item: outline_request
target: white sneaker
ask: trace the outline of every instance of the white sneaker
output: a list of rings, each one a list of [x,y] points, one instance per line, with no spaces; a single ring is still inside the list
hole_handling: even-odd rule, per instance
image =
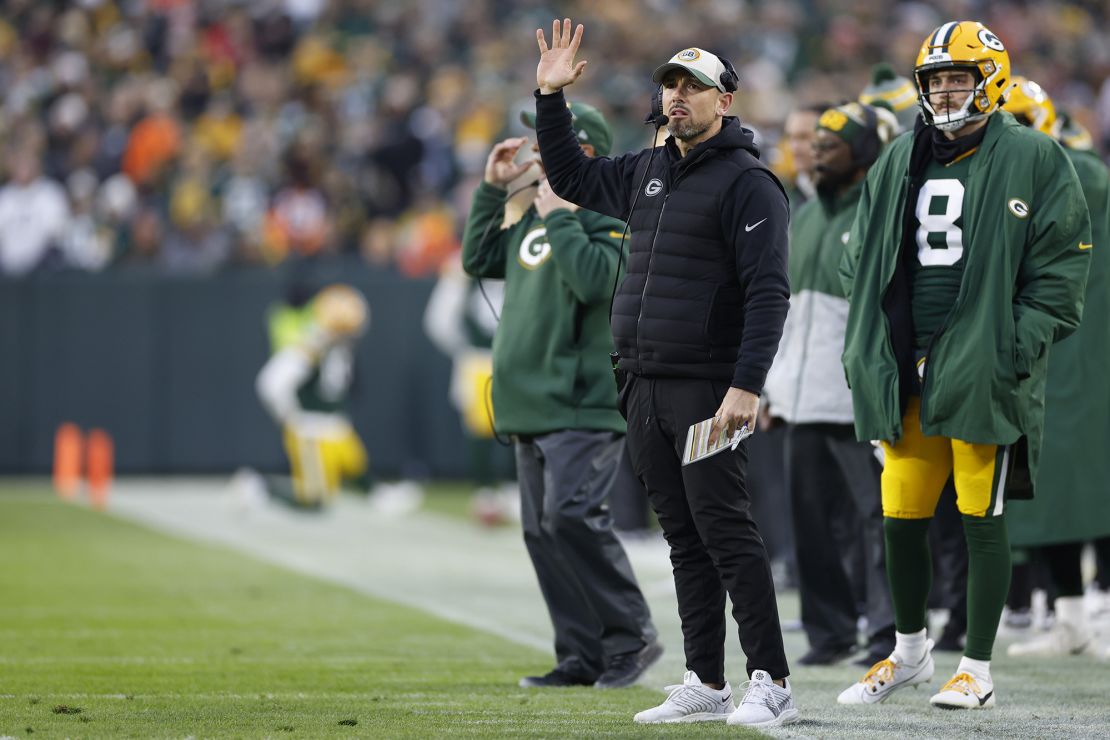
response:
[[[1007,649],[1007,655],[1014,657],[1045,657],[1077,655],[1088,651],[1091,645],[1091,633],[1073,624],[1058,621],[1050,630],[1024,641],[1011,644]]]
[[[738,708],[728,716],[727,724],[754,727],[775,727],[797,721],[799,714],[794,705],[790,682],[784,678],[784,688],[776,685],[768,673],[761,670],[754,670],[745,693]]]
[[[940,691],[929,700],[931,704],[938,707],[948,709],[972,709],[989,708],[994,706],[995,700],[992,681],[979,681],[968,673],[958,673],[944,685]]]
[[[423,489],[416,481],[402,480],[394,483],[380,483],[374,486],[367,500],[369,507],[377,514],[390,518],[403,517],[413,513],[423,505],[424,493]]]
[[[925,656],[920,663],[910,664],[900,661],[896,654],[892,653],[890,657],[875,664],[859,682],[840,693],[837,699],[838,703],[846,705],[875,704],[883,701],[898,689],[928,682],[932,678],[935,668],[931,651],[934,644],[932,640],[927,640]]]
[[[703,685],[694,671],[686,671],[683,684],[667,686],[663,689],[669,693],[667,699],[659,706],[637,713],[634,717],[634,722],[647,724],[662,723],[687,723],[707,721],[725,721],[734,710],[731,687],[727,682],[722,690],[716,690]]]

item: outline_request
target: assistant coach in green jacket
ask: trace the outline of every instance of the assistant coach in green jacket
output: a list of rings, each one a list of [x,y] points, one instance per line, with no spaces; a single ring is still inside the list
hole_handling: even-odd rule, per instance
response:
[[[977,709],[993,706],[997,698],[989,666],[996,630],[1009,585],[1010,557],[1003,513],[1012,458],[1024,457],[1019,440],[1026,439],[1029,467],[1035,471],[1042,436],[1046,369],[1052,343],[1074,331],[1080,321],[1091,246],[1090,222],[1075,169],[1058,143],[1021,125],[999,108],[1009,87],[1010,61],[1002,41],[978,22],[943,23],[923,43],[914,68],[923,120],[912,133],[894,141],[868,174],[841,268],[850,304],[843,361],[852,393],[857,437],[883,441],[885,460],[882,491],[888,574],[895,611],[896,651],[838,697],[841,703],[872,704],[903,687],[925,682],[933,675],[932,644],[926,638],[926,604],[931,577],[926,531],[945,481],[953,475],[969,553],[967,642],[957,672],[930,701],[940,707]]]
[[[495,431],[514,437],[525,541],[554,627],[557,666],[547,674],[522,678],[523,687],[590,685],[611,689],[632,684],[662,652],[650,614],[622,546],[614,534],[607,504],[623,449],[626,424],[617,409],[617,395],[609,357],[613,349],[608,320],[609,300],[620,260],[624,223],[563,201],[551,191],[537,161],[513,163],[526,139],[517,137],[494,146],[465,227],[462,265],[471,276],[505,280],[504,305],[493,343],[492,399]],[[587,154],[607,154],[611,134],[601,114],[589,105],[569,104],[579,144]],[[507,185],[536,166],[539,177],[533,203],[515,224],[503,229]],[[525,113],[523,122],[531,127],[535,118]]]
[[[838,271],[867,171],[899,127],[891,111],[854,102],[824,110],[816,123],[813,149],[815,197],[801,206],[790,223],[790,309],[777,354],[764,386],[763,399],[770,416],[787,421],[786,459],[793,524],[802,625],[811,649],[796,662],[806,665],[836,664],[856,650],[860,595],[855,576],[861,575],[867,625],[867,666],[889,655],[894,643],[893,611],[886,578],[879,464],[869,443],[855,439],[851,395],[840,368],[848,309]],[[862,551],[862,574],[851,571],[855,551]],[[836,536],[843,531],[854,534],[850,539]]]

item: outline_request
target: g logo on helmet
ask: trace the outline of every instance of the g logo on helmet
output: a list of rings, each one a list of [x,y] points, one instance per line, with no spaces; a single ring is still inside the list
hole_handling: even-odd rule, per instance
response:
[[[551,256],[551,246],[546,237],[546,227],[539,227],[527,233],[520,246],[518,254],[518,262],[527,269],[532,270],[536,269],[546,261]]]
[[[649,197],[657,195],[663,188],[663,183],[657,177],[650,180],[645,188],[644,193]]]
[[[1029,206],[1023,201],[1017,198],[1013,198],[1008,201],[1008,208],[1017,218],[1022,219],[1027,218],[1030,212]]]
[[[695,61],[700,58],[700,53],[696,48],[691,48],[682,51],[676,55],[676,59],[683,61]]]
[[[984,46],[998,52],[1002,52],[1006,49],[1001,41],[997,36],[987,29],[983,28],[978,33],[978,39]]]

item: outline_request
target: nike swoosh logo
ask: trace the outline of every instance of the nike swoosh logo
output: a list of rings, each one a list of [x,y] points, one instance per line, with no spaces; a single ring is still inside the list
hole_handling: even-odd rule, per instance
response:
[[[768,219],[765,218],[753,224],[749,224],[745,226],[745,232],[749,232],[756,228],[765,221]]]
[[[1093,243],[1080,243],[1077,247],[1081,250],[1087,250],[1092,248],[1093,247]]]
[[[989,692],[984,696],[978,699],[980,706],[983,706],[986,702],[993,695],[993,691]]]

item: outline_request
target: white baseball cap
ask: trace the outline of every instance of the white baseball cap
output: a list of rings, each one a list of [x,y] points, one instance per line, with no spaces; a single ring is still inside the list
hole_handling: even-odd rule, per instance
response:
[[[727,68],[718,56],[699,48],[691,47],[678,52],[666,63],[657,68],[652,75],[652,80],[657,84],[661,83],[666,73],[674,69],[681,69],[687,71],[705,85],[716,88],[722,92],[729,92],[721,82],[722,75],[727,72]]]

